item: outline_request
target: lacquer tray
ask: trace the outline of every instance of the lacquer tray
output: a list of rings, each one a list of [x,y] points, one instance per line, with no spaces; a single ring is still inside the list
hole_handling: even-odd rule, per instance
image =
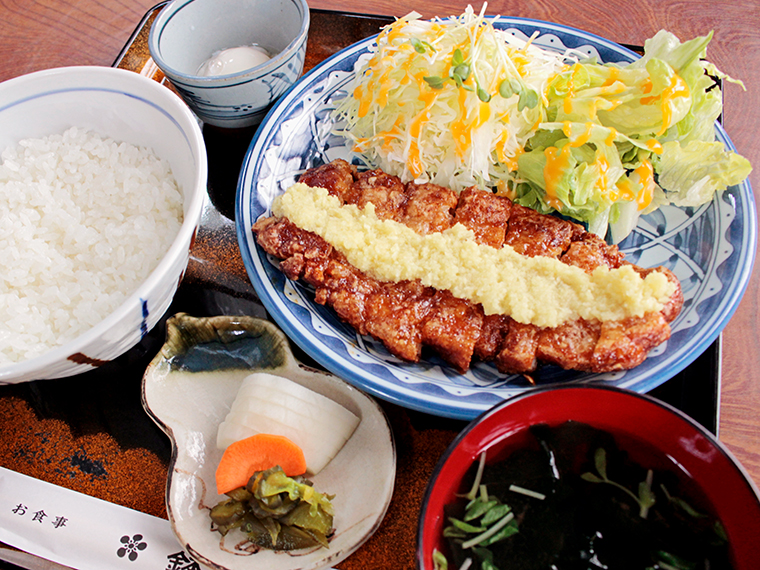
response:
[[[0,466],[165,519],[164,488],[171,451],[168,439],[143,410],[140,397],[142,374],[165,340],[165,318],[140,343],[121,358],[97,370],[76,377],[0,387]],[[205,126],[204,133],[209,159],[209,200],[191,256],[186,276],[166,317],[182,311],[195,316],[238,315],[267,316],[249,280],[238,249],[234,220],[234,201],[239,168],[255,130],[224,131]],[[388,513],[375,535],[337,568],[413,569],[418,508],[429,476],[446,447],[466,424],[462,421],[442,418],[380,402],[390,421],[397,447],[397,471],[395,489]],[[694,363],[650,394],[679,408],[715,433],[718,425],[720,382],[720,337]],[[375,33],[393,18],[316,10],[312,10],[306,69],[352,43]],[[148,11],[113,64],[160,81],[164,80],[148,55],[147,38],[150,25],[163,3]],[[25,568],[43,568],[38,559],[16,551],[13,560]],[[307,364],[314,364],[294,345],[295,357]],[[0,569],[20,568],[4,561],[0,547]]]

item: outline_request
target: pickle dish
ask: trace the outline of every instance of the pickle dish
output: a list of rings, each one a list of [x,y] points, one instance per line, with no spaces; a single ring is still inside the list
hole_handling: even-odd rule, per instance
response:
[[[350,555],[375,532],[387,511],[393,490],[396,465],[394,442],[385,414],[373,399],[333,375],[311,369],[296,361],[290,349],[287,338],[275,325],[261,319],[231,316],[198,318],[179,313],[167,320],[167,342],[146,370],[143,381],[143,405],[148,413],[171,439],[172,453],[167,486],[167,510],[171,525],[179,541],[191,556],[205,566],[222,570],[292,570],[324,568],[338,563]],[[336,456],[311,480],[319,491],[334,496],[334,533],[327,548],[311,548],[286,552],[253,548],[246,540],[233,540],[230,534],[222,537],[211,529],[210,509],[225,497],[216,493],[215,472],[223,453],[217,446],[218,427],[225,419],[244,379],[253,372],[264,372],[285,377],[335,401],[360,418],[357,428]]]

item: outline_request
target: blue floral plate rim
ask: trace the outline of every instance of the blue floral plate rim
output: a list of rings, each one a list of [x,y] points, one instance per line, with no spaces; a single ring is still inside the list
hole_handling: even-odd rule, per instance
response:
[[[258,217],[267,213],[273,197],[286,189],[304,169],[337,157],[351,158],[336,137],[329,135],[328,117],[331,98],[345,85],[357,59],[366,54],[375,36],[351,45],[314,67],[280,99],[264,120],[248,150],[239,177],[236,200],[236,226],[241,253],[249,278],[270,315],[294,342],[325,368],[372,394],[408,408],[451,418],[471,419],[506,398],[530,390],[533,386],[522,378],[501,376],[486,364],[476,364],[465,376],[455,373],[434,356],[415,364],[399,362],[371,338],[360,337],[326,308],[316,304],[307,287],[286,280],[266,254],[257,247],[250,228]],[[553,370],[537,384],[602,382],[645,394],[684,369],[713,343],[737,309],[749,281],[756,251],[757,232],[756,207],[749,181],[730,188],[700,209],[667,208],[646,218],[621,246],[630,261],[647,266],[664,264],[675,271],[684,286],[686,304],[674,323],[671,339],[653,351],[644,363],[631,371],[606,374],[590,374]],[[497,17],[492,20],[496,27],[529,37],[536,29],[539,33],[536,43],[547,47],[579,49],[604,61],[630,61],[638,57],[633,51],[591,33],[558,24],[520,18]],[[734,146],[723,128],[716,124],[716,138],[734,151]]]

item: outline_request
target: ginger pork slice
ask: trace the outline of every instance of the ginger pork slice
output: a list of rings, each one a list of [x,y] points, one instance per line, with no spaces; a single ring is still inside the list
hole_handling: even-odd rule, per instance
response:
[[[649,351],[669,338],[670,324],[680,311],[684,299],[677,278],[665,268],[646,269],[632,266],[643,277],[653,271],[662,271],[676,286],[676,290],[661,312],[623,320],[600,323],[577,319],[549,329],[520,323],[505,315],[486,315],[480,305],[415,282],[381,282],[359,271],[319,236],[298,228],[286,219],[263,218],[252,227],[260,246],[269,254],[280,259],[280,266],[289,279],[301,279],[316,287],[315,301],[332,307],[340,319],[352,326],[360,334],[374,336],[396,357],[417,363],[425,350],[432,350],[459,372],[467,372],[473,360],[492,361],[500,372],[530,374],[544,363],[592,373],[628,369],[642,363]],[[363,208],[371,201],[379,218],[399,221],[421,234],[442,231],[458,223],[472,230],[477,242],[497,248],[507,244],[526,256],[548,256],[591,272],[600,265],[615,269],[627,263],[618,248],[587,232],[581,225],[535,212],[492,193],[471,187],[456,195],[452,190],[433,184],[402,183],[399,178],[377,170],[359,172],[345,161],[339,160],[305,171],[299,181],[315,187],[322,187],[345,203]]]

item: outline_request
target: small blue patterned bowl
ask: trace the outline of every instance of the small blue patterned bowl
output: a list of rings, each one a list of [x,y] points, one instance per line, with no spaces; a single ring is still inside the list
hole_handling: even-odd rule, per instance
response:
[[[152,58],[195,114],[205,123],[219,127],[238,128],[259,124],[273,103],[298,79],[303,69],[310,18],[307,0],[174,0],[162,10],[152,25],[149,36],[149,49]],[[236,73],[206,77],[197,74],[201,65],[219,51],[254,44],[266,49],[272,56],[267,62]]]

